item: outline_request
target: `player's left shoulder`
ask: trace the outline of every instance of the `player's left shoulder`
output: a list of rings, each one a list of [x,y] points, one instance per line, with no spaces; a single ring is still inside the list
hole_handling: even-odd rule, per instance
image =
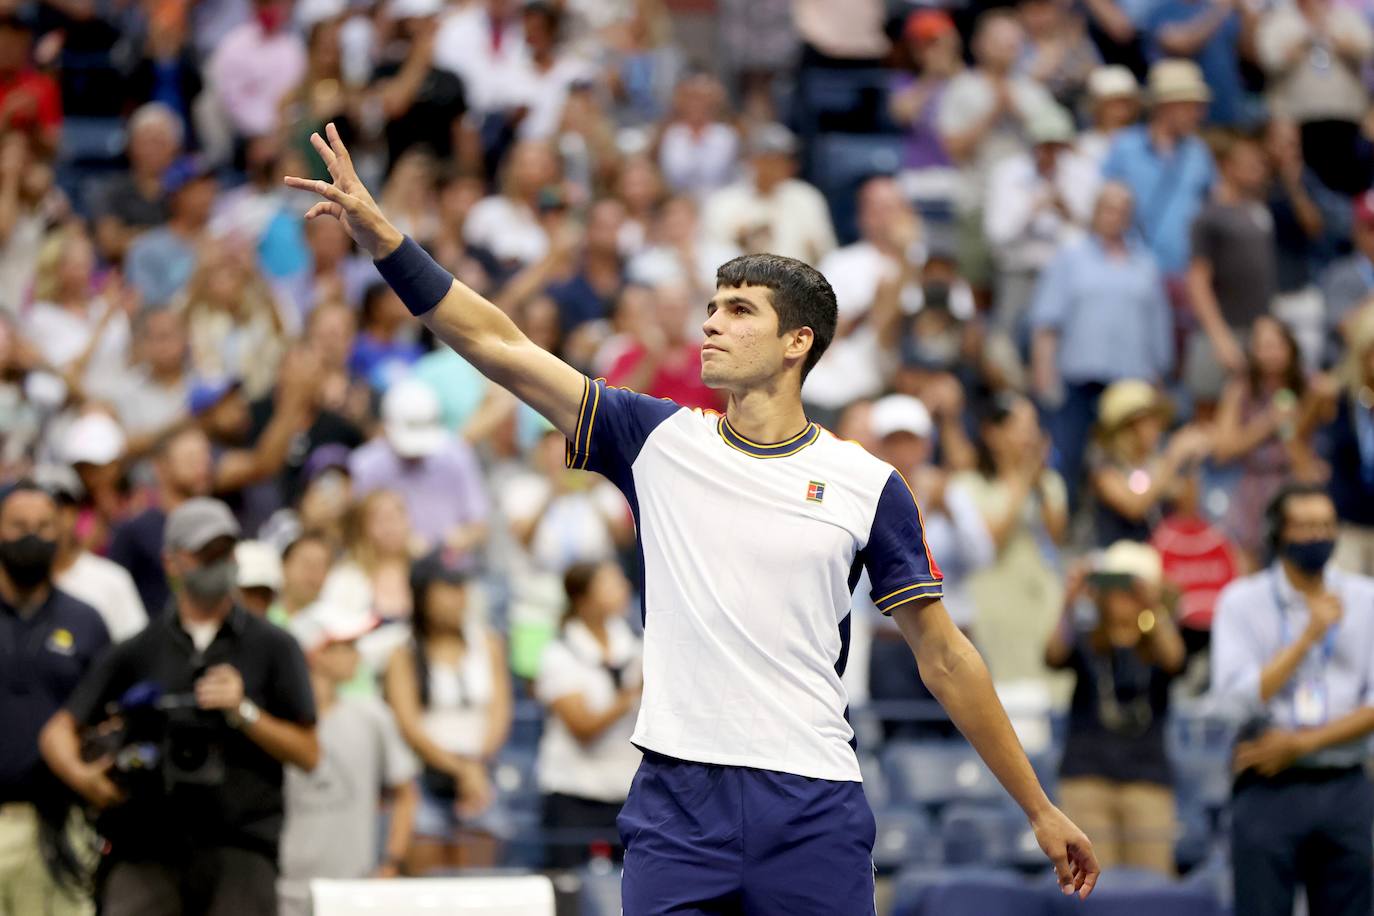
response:
[[[878,498],[890,477],[896,472],[893,466],[872,454],[857,441],[840,438],[822,426],[816,444],[810,451],[814,452],[812,459],[817,466],[829,470],[838,478],[842,478],[857,490],[865,493],[874,499]]]

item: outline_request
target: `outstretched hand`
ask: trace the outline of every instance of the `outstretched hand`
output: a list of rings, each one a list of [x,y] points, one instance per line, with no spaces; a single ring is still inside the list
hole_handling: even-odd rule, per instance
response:
[[[1036,838],[1045,853],[1053,863],[1060,887],[1064,894],[1086,899],[1093,889],[1100,875],[1100,869],[1091,845],[1085,834],[1057,808],[1050,808],[1048,812],[1033,823]]]
[[[359,179],[348,152],[332,122],[325,127],[327,140],[314,132],[310,138],[312,145],[322,158],[332,179],[332,183],[287,175],[284,180],[288,186],[318,194],[325,199],[311,207],[304,216],[308,220],[328,216],[338,219],[352,239],[374,259],[385,257],[397,248],[403,240],[402,234],[386,220],[376,202]]]

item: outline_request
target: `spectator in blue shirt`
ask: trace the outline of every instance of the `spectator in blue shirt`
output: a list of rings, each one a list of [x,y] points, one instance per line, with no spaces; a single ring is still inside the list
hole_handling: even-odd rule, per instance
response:
[[[1173,365],[1172,318],[1161,275],[1151,251],[1130,237],[1133,203],[1130,189],[1119,183],[1107,183],[1098,195],[1090,236],[1065,244],[1041,274],[1031,303],[1030,320],[1033,336],[1032,368],[1036,392],[1043,405],[1054,405],[1049,421],[1062,465],[1059,469],[1073,493],[1081,475],[1083,455],[1102,391],[1112,382],[1129,377],[1160,381]]]
[[[1196,63],[1182,60],[1164,60],[1152,65],[1148,80],[1148,97],[1151,107],[1148,123],[1123,129],[1115,137],[1103,167],[1103,177],[1126,184],[1137,203],[1134,222],[1171,286],[1171,294],[1181,294],[1182,276],[1188,265],[1190,249],[1189,230],[1214,180],[1215,167],[1212,155],[1197,133],[1212,95]]]
[[[197,160],[187,159],[171,167],[164,179],[169,202],[170,217],[167,223],[140,235],[128,248],[125,266],[126,278],[140,292],[145,307],[158,307],[168,304],[189,281],[197,263],[197,246],[203,240],[218,189],[215,177],[205,164]]]
[[[1168,57],[1186,58],[1196,62],[1212,92],[1208,117],[1209,123],[1225,126],[1237,126],[1247,122],[1247,97],[1240,70],[1240,49],[1250,41],[1255,25],[1254,16],[1244,4],[1238,8],[1237,0],[1162,0],[1153,9],[1146,22],[1147,52],[1152,60]]]

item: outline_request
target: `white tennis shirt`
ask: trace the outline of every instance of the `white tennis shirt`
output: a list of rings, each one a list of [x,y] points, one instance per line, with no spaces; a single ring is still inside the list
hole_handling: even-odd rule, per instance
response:
[[[687,761],[752,767],[829,780],[861,781],[841,678],[847,658],[852,590],[861,570],[868,570],[874,603],[884,614],[905,603],[942,595],[942,575],[925,542],[919,509],[909,488],[893,467],[814,424],[784,442],[760,445],[737,434],[723,416],[588,380],[574,439],[567,444],[567,465],[602,473],[624,492],[635,515],[641,560],[644,622],[644,695],[632,741],[641,748]]]

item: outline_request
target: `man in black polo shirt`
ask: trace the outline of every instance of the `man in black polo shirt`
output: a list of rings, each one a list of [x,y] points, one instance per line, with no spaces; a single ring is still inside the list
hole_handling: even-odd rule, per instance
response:
[[[38,735],[45,722],[56,712],[111,639],[97,611],[51,585],[51,569],[56,550],[57,508],[51,496],[30,482],[16,484],[0,497],[0,914],[46,914],[72,916],[89,912],[90,902],[53,879],[42,852],[41,823],[60,831],[67,821],[71,796],[41,761],[38,750]]]
[[[138,635],[111,649],[44,729],[39,745],[52,770],[103,813],[98,826],[111,845],[101,898],[103,916],[179,916],[183,914],[274,915],[277,847],[283,819],[283,763],[312,771],[319,757],[312,690],[302,652],[288,633],[246,612],[232,597],[237,572],[232,555],[240,530],[228,507],[216,500],[196,497],[181,504],[167,516],[163,559],[175,599],[173,607]],[[126,722],[134,693],[143,695],[141,718],[146,716],[150,693],[166,708],[161,779],[131,782],[127,799],[105,763],[82,761],[80,729],[100,722],[124,706]],[[170,769],[171,762],[186,763],[184,748],[200,749],[207,763]]]

